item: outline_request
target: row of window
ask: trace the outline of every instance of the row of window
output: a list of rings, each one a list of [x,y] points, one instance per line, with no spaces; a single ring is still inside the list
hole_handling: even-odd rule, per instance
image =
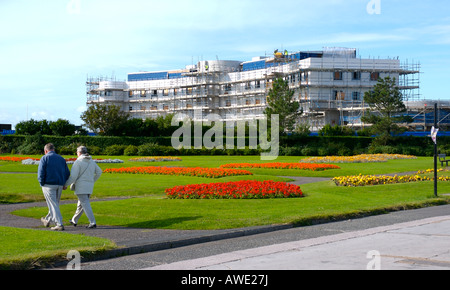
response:
[[[380,77],[380,73],[378,72],[374,72],[370,73],[370,81],[378,81],[378,80]],[[344,72],[340,71],[335,71],[334,74],[334,80],[343,80],[343,76]],[[357,71],[351,73],[352,77],[352,80],[361,80],[361,72]]]

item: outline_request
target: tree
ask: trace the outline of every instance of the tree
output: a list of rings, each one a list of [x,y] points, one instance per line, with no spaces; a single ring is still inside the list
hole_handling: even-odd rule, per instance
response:
[[[401,132],[402,130],[397,123],[404,122],[411,122],[410,118],[398,114],[406,111],[406,107],[404,103],[402,94],[399,88],[396,84],[396,78],[391,79],[389,76],[379,80],[372,91],[369,91],[364,94],[364,101],[370,106],[370,111],[366,115],[362,117],[362,121],[373,124],[371,129],[373,133],[377,134],[377,142],[381,145],[386,145],[392,137],[391,133]]]
[[[267,100],[267,106],[264,112],[267,116],[268,120],[270,120],[272,114],[278,114],[279,116],[280,132],[288,131],[292,131],[294,129],[294,125],[298,117],[303,112],[300,106],[299,102],[293,100],[294,91],[289,89],[288,82],[280,78],[278,78],[273,81],[273,85],[269,92]]]
[[[53,135],[62,136],[69,136],[74,135],[74,134],[76,130],[76,126],[72,124],[68,121],[64,119],[58,119],[58,120],[54,122],[50,122],[49,126],[53,134]]]
[[[87,109],[80,117],[85,123],[84,125],[92,131],[97,132],[101,135],[111,136],[116,135],[119,130],[122,126],[129,118],[129,114],[122,111],[120,107],[115,105],[108,105],[94,104]]]
[[[46,119],[39,121],[32,119],[28,120],[30,121],[24,121],[20,122],[15,126],[16,130],[16,134],[21,135],[34,135],[38,133],[42,134],[43,135],[50,135],[52,134],[52,130],[50,128],[50,124]]]

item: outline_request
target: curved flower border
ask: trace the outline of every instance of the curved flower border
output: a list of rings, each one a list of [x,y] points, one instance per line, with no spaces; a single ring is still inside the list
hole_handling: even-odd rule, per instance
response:
[[[146,157],[130,158],[129,161],[138,162],[156,162],[173,161],[182,161],[182,159],[178,157],[172,157],[168,156],[164,157],[158,157],[154,156],[156,157]]]
[[[311,157],[303,159],[302,158],[302,162],[311,163],[358,163],[379,162],[385,162],[389,160],[398,159],[416,159],[417,157],[412,155],[390,154],[359,154],[361,155],[349,156],[335,156],[315,157]]]
[[[229,176],[244,175],[252,175],[252,173],[246,170],[231,169],[213,168],[189,167],[169,167],[150,166],[146,167],[135,167],[113,168],[106,169],[102,172],[106,173],[127,174],[148,174],[171,175],[176,175],[191,176],[211,178],[217,178]]]
[[[360,175],[346,176],[336,177],[331,180],[338,186],[353,187],[379,185],[400,183],[404,183],[426,181],[431,181],[435,178],[426,176],[422,176],[419,174],[434,172],[434,170],[430,169],[429,170],[419,171],[417,173],[409,175],[398,175],[390,176],[384,175],[380,176],[372,175]],[[439,176],[437,181],[450,181],[450,176]],[[442,171],[441,169],[437,171]]]
[[[277,169],[297,169],[302,170],[321,171],[329,169],[340,169],[340,167],[336,165],[328,164],[323,164],[301,163],[285,163],[277,162],[275,163],[236,163],[221,165],[220,168],[254,168]]]

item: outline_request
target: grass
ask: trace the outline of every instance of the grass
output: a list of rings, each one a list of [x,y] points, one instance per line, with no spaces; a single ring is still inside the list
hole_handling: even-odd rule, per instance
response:
[[[361,216],[375,212],[412,208],[433,204],[445,204],[449,198],[433,198],[433,182],[424,182],[353,188],[337,187],[330,180],[317,183],[302,185],[302,190],[307,194],[305,198],[259,200],[172,200],[154,197],[135,198],[122,200],[95,202],[93,208],[98,224],[142,228],[173,229],[190,230],[205,230],[224,229],[279,224],[306,224],[317,219],[334,219],[339,216],[345,218]],[[15,212],[15,214],[35,218],[45,215],[47,208],[31,208]],[[62,216],[70,217],[76,209],[74,204],[61,205]],[[450,192],[450,186],[448,182],[439,182],[439,194]],[[80,223],[88,223],[84,216]]]
[[[62,232],[53,232],[29,229],[22,229],[7,227],[0,227],[0,262],[0,269],[30,269],[42,267],[56,262],[65,260],[69,250],[76,250],[80,252],[81,256],[86,257],[94,255],[116,247],[114,243],[106,239],[64,233]]]
[[[94,189],[94,198],[129,197],[133,198],[108,201],[98,201],[91,203],[98,224],[139,228],[192,230],[199,229],[224,229],[277,224],[286,224],[305,225],[318,221],[357,217],[401,209],[406,209],[448,203],[450,198],[442,195],[450,192],[450,182],[439,182],[439,198],[433,197],[433,182],[422,182],[360,187],[356,188],[338,187],[331,182],[331,178],[337,176],[363,174],[384,174],[415,171],[433,168],[433,158],[420,157],[412,160],[392,160],[381,163],[362,163],[336,164],[342,168],[315,172],[303,170],[251,169],[253,176],[238,176],[215,179],[180,176],[109,174],[103,174]],[[248,179],[286,181],[290,180],[279,176],[302,176],[329,177],[330,181],[302,185],[301,188],[307,197],[290,199],[254,200],[172,200],[165,198],[164,189],[174,186],[196,183],[224,182]],[[36,174],[19,174],[0,174],[0,203],[43,201],[42,192],[36,178]],[[99,164],[101,168],[136,166],[186,166],[217,167],[223,164],[245,162],[252,163],[261,162],[258,156],[182,156],[183,161],[169,162],[128,162],[129,157],[118,157],[126,162],[119,164]],[[0,162],[0,172],[36,172],[37,166]],[[38,219],[47,213],[47,207],[36,207],[15,212],[15,214]],[[32,233],[33,239],[40,240],[39,235],[53,235],[57,239],[63,239],[67,233],[53,233],[40,230]],[[76,209],[74,204],[61,205],[63,217],[67,221]],[[0,259],[15,261],[23,259],[20,253],[16,256],[13,252],[21,249],[10,249],[12,256],[4,257],[4,253],[0,251]],[[55,256],[68,249],[69,245],[62,250],[52,243],[48,242],[50,253],[54,250]],[[299,162],[303,157],[279,157],[278,162]],[[0,235],[6,236],[4,244],[11,246],[13,237],[4,234],[6,228],[0,228]],[[76,199],[72,191],[63,192],[63,199]],[[74,238],[75,244],[82,245],[86,236]],[[87,223],[87,219],[84,215],[80,220],[80,224]],[[38,250],[30,246],[28,255]],[[448,175],[449,171],[438,173]],[[118,158],[103,156],[99,158]],[[97,247],[102,250],[102,244]]]

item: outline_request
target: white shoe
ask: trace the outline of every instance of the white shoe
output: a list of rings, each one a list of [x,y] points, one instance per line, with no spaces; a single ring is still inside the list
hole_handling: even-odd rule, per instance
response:
[[[62,226],[56,226],[51,228],[51,230],[56,231],[64,231],[64,226],[60,225]]]
[[[45,227],[49,227],[50,221],[46,220],[45,218],[41,217],[41,221]]]

